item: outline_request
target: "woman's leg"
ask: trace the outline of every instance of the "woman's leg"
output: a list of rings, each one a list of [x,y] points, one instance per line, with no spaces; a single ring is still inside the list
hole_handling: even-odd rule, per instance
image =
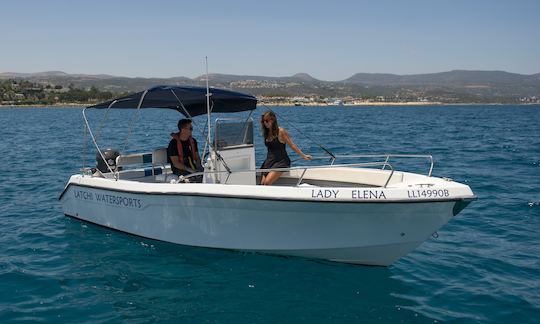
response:
[[[262,177],[261,182],[262,185],[270,185],[274,183],[281,175],[284,172],[272,171],[267,174],[267,175]]]

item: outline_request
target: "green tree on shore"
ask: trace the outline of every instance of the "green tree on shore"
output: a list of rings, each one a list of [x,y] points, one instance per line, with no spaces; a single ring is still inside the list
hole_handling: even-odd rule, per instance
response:
[[[86,104],[109,100],[118,95],[109,91],[101,91],[95,87],[88,89],[79,89],[70,84],[67,91],[63,86],[47,84],[46,85],[34,83],[24,80],[17,80],[12,79],[0,81],[0,104],[19,105],[47,105],[67,103],[77,103]]]

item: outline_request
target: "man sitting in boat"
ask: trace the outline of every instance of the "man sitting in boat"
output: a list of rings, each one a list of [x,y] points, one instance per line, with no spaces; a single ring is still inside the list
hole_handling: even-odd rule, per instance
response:
[[[174,174],[178,176],[186,176],[193,173],[199,172],[202,170],[201,161],[198,151],[197,141],[192,136],[193,127],[191,119],[181,119],[178,123],[179,132],[171,134],[172,138],[167,149],[167,157],[168,161],[171,165],[171,169]],[[192,179],[189,181],[194,182],[201,179]]]

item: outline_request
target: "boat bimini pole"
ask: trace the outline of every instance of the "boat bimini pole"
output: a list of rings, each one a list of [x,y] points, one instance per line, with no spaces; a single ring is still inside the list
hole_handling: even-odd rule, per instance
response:
[[[211,146],[211,119],[210,98],[209,85],[208,64],[208,58],[209,57],[205,56],[206,70],[206,92],[207,116],[207,128],[208,126],[207,133],[207,142],[209,146],[209,147],[211,151],[212,144]]]
[[[206,143],[203,156],[207,155],[206,154],[206,149],[208,146],[208,150],[209,158],[208,165],[210,172],[214,171],[215,165],[215,156],[213,156],[213,151],[212,147],[211,124],[211,114],[210,97],[211,95],[209,89],[208,61],[208,57],[205,56],[206,80],[206,94],[207,116],[207,136]],[[215,181],[216,174],[213,174],[213,181]],[[203,162],[201,160],[201,165]]]
[[[86,110],[89,107],[85,107],[82,112],[84,121],[89,135],[93,143],[96,148],[102,159],[105,163],[110,172],[113,173],[113,171],[110,166],[107,162],[101,150],[98,145],[95,137],[89,125],[89,123],[86,114]],[[118,100],[114,100],[109,106],[107,109],[110,109],[112,105],[114,105],[117,101]]]
[[[86,110],[90,107],[85,107],[82,112],[84,121],[89,135],[101,158],[106,164],[108,169],[114,176],[115,180],[118,180],[118,175],[115,173],[107,162],[102,152],[97,143],[96,137],[93,133],[89,125],[88,119],[86,115]],[[138,113],[145,97],[148,91],[149,90],[145,90],[142,94],[137,106],[137,110],[136,113]],[[124,146],[124,150],[126,146],[127,148],[128,139],[131,133],[132,122],[130,125]],[[107,113],[113,106],[113,105],[122,100],[113,100],[107,108]],[[101,133],[101,125],[99,131]]]
[[[142,94],[139,100],[136,110],[131,119],[129,124],[128,133],[126,137],[122,151],[126,151],[128,144],[129,139],[131,135],[133,126],[134,126],[136,120],[138,119],[141,107],[145,97],[149,90],[145,90]]]

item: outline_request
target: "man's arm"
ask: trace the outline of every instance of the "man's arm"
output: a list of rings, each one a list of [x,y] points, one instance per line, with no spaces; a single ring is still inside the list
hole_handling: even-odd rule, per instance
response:
[[[178,169],[182,171],[187,171],[191,173],[192,173],[196,172],[190,168],[186,167],[187,166],[180,162],[178,156],[170,156],[171,163]]]

